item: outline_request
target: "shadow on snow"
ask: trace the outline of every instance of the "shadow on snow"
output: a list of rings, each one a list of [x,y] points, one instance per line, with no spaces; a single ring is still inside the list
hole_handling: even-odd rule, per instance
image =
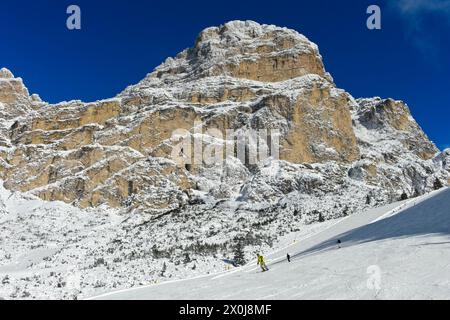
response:
[[[388,239],[402,238],[414,236],[424,236],[432,234],[436,234],[445,235],[450,237],[450,188],[441,192],[433,197],[422,202],[395,215],[361,227],[350,230],[299,253],[293,255],[293,258],[298,258],[318,252],[337,248],[337,241],[340,240],[342,247],[347,247],[363,243]]]

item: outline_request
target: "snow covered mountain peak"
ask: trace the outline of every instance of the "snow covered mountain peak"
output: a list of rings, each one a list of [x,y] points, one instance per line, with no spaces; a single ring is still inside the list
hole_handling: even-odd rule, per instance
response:
[[[374,203],[366,198],[377,198],[377,202],[389,202],[406,192],[410,195],[423,193],[433,188],[435,178],[446,181],[449,172],[432,160],[438,151],[413,118],[405,103],[391,99],[372,98],[355,100],[349,93],[336,87],[326,72],[317,46],[294,30],[248,21],[231,21],[220,26],[208,28],[200,32],[193,47],[167,60],[139,83],[127,88],[115,98],[89,103],[74,101],[51,105],[41,101],[37,95],[30,96],[21,79],[13,77],[11,72],[3,68],[0,84],[0,115],[4,120],[0,129],[0,141],[5,148],[0,151],[0,176],[8,189],[30,192],[46,200],[60,200],[81,207],[111,206],[144,212],[158,213],[178,210],[198,201],[199,194],[213,201],[238,200],[252,206],[271,206],[275,203],[292,201],[292,197],[306,195],[315,197],[344,195],[333,188],[344,185],[350,188],[362,183],[360,198],[354,197],[356,207]],[[265,175],[264,162],[254,166],[231,159],[223,166],[211,168],[202,163],[193,166],[176,164],[170,156],[177,141],[171,138],[174,131],[180,129],[192,131],[200,121],[203,135],[211,128],[225,133],[229,129],[245,132],[249,130],[279,130],[280,151],[277,175]],[[325,215],[341,215],[342,209],[329,208]],[[293,211],[305,210],[292,206]],[[234,169],[228,170],[231,162]]]
[[[12,72],[5,68],[0,69],[0,102],[4,104],[9,104],[26,103],[28,98],[29,98],[29,94],[28,90],[23,83],[22,78],[15,78]]]
[[[193,47],[185,50],[173,58],[168,58],[164,63],[157,67],[149,77],[159,79],[165,83],[171,83],[181,81],[193,81],[203,77],[220,76],[229,76],[237,78],[269,82],[283,81],[308,74],[318,74],[332,82],[331,76],[325,71],[317,45],[313,43],[296,31],[271,25],[259,24],[253,21],[231,21],[220,26],[207,28],[200,32]]]
[[[15,78],[12,72],[6,68],[2,68],[0,71],[0,146],[10,146],[9,137],[9,130],[11,126],[17,118],[22,117],[29,114],[31,110],[31,105],[33,101],[33,98],[29,96],[28,90],[23,83],[22,78]],[[2,162],[1,151],[0,153],[0,163]]]
[[[371,134],[361,138],[367,140],[379,137],[386,149],[395,150],[388,141],[401,141],[403,147],[405,148],[404,153],[413,153],[425,160],[430,159],[436,155],[439,150],[429,139],[412,116],[408,106],[402,101],[391,99],[383,99],[379,97],[373,98],[365,98],[357,100],[358,104],[356,108],[353,108],[353,116],[357,124],[361,126],[367,134],[369,131]],[[355,132],[361,132],[361,129]]]
[[[9,79],[14,78],[14,75],[13,74],[9,69],[5,68],[1,68],[0,71],[0,78],[5,79]]]

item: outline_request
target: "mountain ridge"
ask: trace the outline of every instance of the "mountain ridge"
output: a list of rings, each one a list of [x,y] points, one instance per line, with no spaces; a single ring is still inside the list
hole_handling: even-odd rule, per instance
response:
[[[223,132],[227,129],[276,129],[282,132],[280,158],[291,163],[321,163],[329,161],[352,163],[361,157],[360,150],[352,123],[356,117],[363,117],[367,125],[385,128],[383,122],[392,126],[391,139],[396,140],[395,134],[409,130],[411,134],[402,141],[408,152],[414,152],[423,160],[431,159],[439,152],[411,116],[408,107],[401,101],[373,99],[355,99],[346,92],[336,87],[330,75],[326,72],[317,46],[295,31],[270,25],[263,25],[250,21],[232,21],[218,27],[210,27],[201,32],[192,48],[184,50],[174,58],[169,58],[140,82],[127,88],[114,98],[88,103],[74,101],[52,105],[42,102],[37,95],[30,96],[21,79],[16,79],[7,69],[2,69],[3,87],[2,104],[15,106],[4,117],[26,117],[13,123],[10,128],[2,128],[4,144],[13,144],[14,154],[3,155],[2,161],[7,163],[2,170],[7,187],[22,191],[30,191],[46,200],[60,200],[84,207],[105,203],[114,207],[121,206],[134,194],[128,185],[134,176],[130,171],[125,178],[113,179],[116,174],[149,156],[168,158],[173,144],[171,133],[176,129],[191,130],[195,121],[202,121],[206,128],[217,128]],[[19,164],[19,176],[12,169],[12,179],[7,176],[12,163],[20,158],[17,146],[35,151],[54,146],[56,152],[74,150],[70,159],[61,157],[62,169],[67,172],[60,178],[51,178],[63,170],[52,168],[56,160],[49,160],[36,168]],[[157,171],[165,170],[183,178],[172,180],[174,194],[155,208],[171,209],[169,202],[187,200],[185,196],[195,183],[188,172],[166,161],[162,168],[157,165]],[[167,175],[158,173],[150,184],[165,182]],[[89,183],[86,187],[84,178],[72,178],[76,174],[87,170]],[[107,180],[117,187],[113,192],[101,187]],[[92,168],[101,158],[107,162],[107,168]],[[63,192],[58,192],[62,185],[52,186],[55,180],[64,182]],[[144,115],[145,120],[132,121],[128,119]],[[111,153],[121,153],[120,159],[114,158]],[[25,179],[33,181],[25,184],[16,182]],[[86,156],[94,159],[88,161],[82,159]],[[143,188],[152,187],[144,182]],[[51,152],[46,158],[54,158]]]

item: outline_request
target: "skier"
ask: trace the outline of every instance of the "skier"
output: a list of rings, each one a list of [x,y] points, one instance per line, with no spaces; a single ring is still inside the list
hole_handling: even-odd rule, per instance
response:
[[[257,265],[261,265],[260,266],[262,270],[262,272],[268,271],[269,270],[266,265],[264,259],[262,255],[258,254],[257,255]]]
[[[341,241],[339,238],[337,241],[338,248],[341,248]]]
[[[292,261],[290,260],[290,256],[287,252],[287,258],[288,262]]]

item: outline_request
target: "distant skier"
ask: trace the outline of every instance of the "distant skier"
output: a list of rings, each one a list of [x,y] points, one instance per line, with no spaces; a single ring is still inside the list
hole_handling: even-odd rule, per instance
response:
[[[287,253],[287,258],[288,262],[291,262],[290,258],[292,257]]]
[[[338,248],[341,248],[341,240],[339,239],[338,238],[337,243]]]
[[[258,254],[257,255],[257,265],[261,265],[260,266],[262,270],[262,272],[268,271],[269,270],[266,265],[264,259],[262,255]]]

